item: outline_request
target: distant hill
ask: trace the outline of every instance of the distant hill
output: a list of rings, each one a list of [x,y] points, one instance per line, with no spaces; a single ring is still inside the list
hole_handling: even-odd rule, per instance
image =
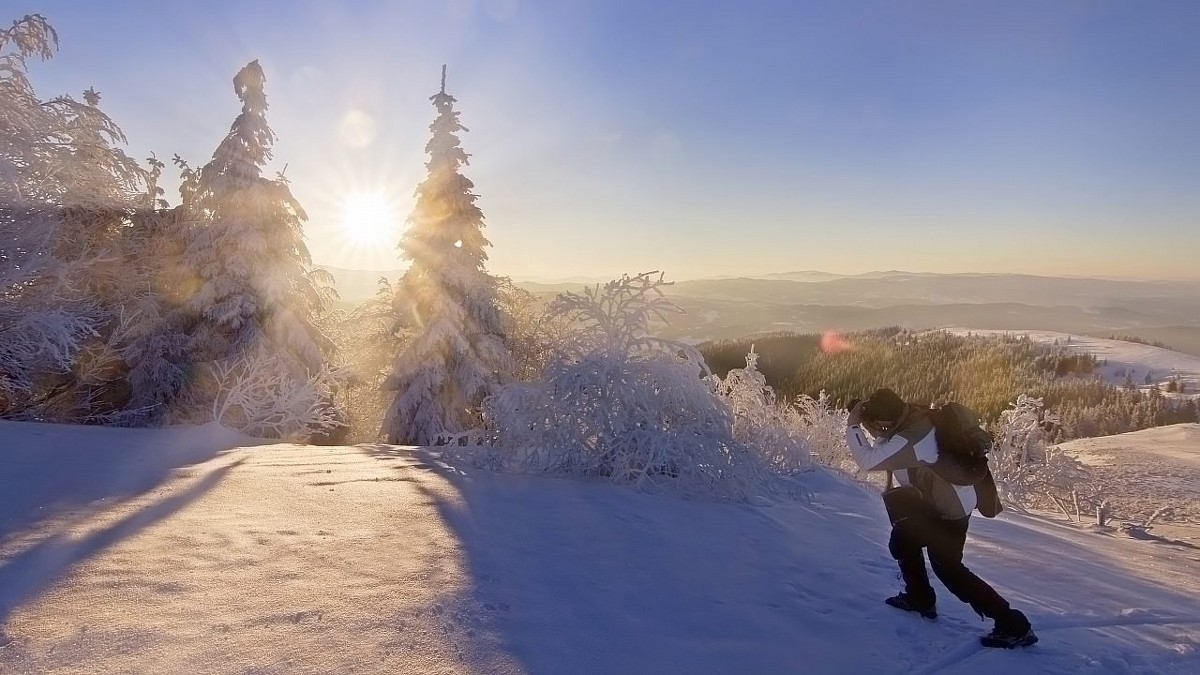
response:
[[[810,270],[754,275],[749,278],[759,278],[773,280],[783,280],[807,282],[819,282],[839,279],[854,278],[875,279],[898,275],[917,276],[924,275],[932,277],[932,273],[916,273],[901,271],[880,271],[855,274],[840,274]]]
[[[1150,343],[1161,343],[1173,350],[1194,355],[1200,355],[1200,326],[1132,326],[1118,332],[1123,336],[1132,336]],[[1112,337],[1119,331],[1101,331],[1088,334],[1096,337]]]
[[[917,329],[960,325],[996,329],[1038,329],[1105,336],[1121,333],[1164,342],[1181,351],[1195,353],[1200,344],[1200,282],[1099,279],[1000,274],[931,274],[900,272],[885,272],[815,281],[796,281],[780,277],[694,280],[677,282],[665,292],[688,313],[657,329],[666,336],[699,340],[735,337],[782,330],[817,332],[828,330],[854,330],[894,325]],[[795,273],[814,278],[819,273]]]
[[[737,277],[677,281],[665,290],[670,298],[687,312],[656,328],[662,336],[700,341],[784,330],[807,332],[862,329],[898,325],[914,329],[959,326],[1002,330],[1039,329],[1105,337],[1118,333],[1161,341],[1184,352],[1200,353],[1200,281],[1150,281],[1002,274],[938,274],[891,271],[845,276],[812,270],[765,275],[761,278]],[[403,270],[379,271],[352,270],[325,266],[335,278],[342,303],[354,304],[375,295],[380,277],[395,281]],[[565,292],[579,292],[595,283],[583,279],[516,279],[517,286],[546,299]]]
[[[385,278],[394,283],[404,271],[402,270],[376,271],[348,269],[315,264],[315,267],[329,272],[334,278],[340,301],[344,303],[356,304],[375,295],[379,287],[379,279]]]
[[[817,282],[828,281],[836,279],[846,278],[851,275],[842,275],[818,271],[807,270],[803,271],[767,274],[760,277],[769,280],[779,280],[809,282]]]
[[[1083,307],[1110,306],[1142,309],[1148,300],[1173,312],[1186,312],[1200,320],[1200,282],[1174,281],[1143,281],[1053,277],[1007,274],[921,274],[895,272],[808,282],[779,278],[749,278],[679,281],[668,290],[669,294],[693,297],[831,305],[852,305],[881,307],[896,304],[998,303],[1017,303],[1044,306],[1066,305]]]
[[[359,303],[374,296],[379,287],[378,283],[380,278],[385,278],[394,283],[404,273],[403,269],[380,271],[351,269],[322,265],[314,266],[333,274],[340,301],[351,305]],[[596,283],[603,283],[608,280],[595,280],[584,277],[575,277],[560,279],[550,279],[532,277],[513,279],[518,286],[538,295],[552,296],[567,291],[577,292]]]
[[[782,331],[813,332],[862,330],[886,326],[899,326],[910,329],[968,326],[979,329],[1010,330],[1050,330],[1076,334],[1109,335],[1116,333],[1131,334],[1136,327],[1165,324],[1169,321],[1162,314],[1147,314],[1121,308],[1086,308],[1061,305],[1047,307],[1017,303],[898,304],[881,307],[793,304],[674,296],[671,300],[685,310],[686,314],[669,316],[670,323],[655,327],[660,336],[691,341],[741,337],[757,334]]]

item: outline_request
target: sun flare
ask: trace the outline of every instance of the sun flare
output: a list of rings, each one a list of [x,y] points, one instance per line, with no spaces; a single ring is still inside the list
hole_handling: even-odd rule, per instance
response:
[[[394,243],[398,234],[398,220],[396,207],[383,191],[369,191],[349,195],[343,202],[341,223],[344,234],[350,242],[361,245],[373,245]]]

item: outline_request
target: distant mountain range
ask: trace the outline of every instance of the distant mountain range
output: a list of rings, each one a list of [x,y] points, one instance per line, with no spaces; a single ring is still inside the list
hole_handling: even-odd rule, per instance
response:
[[[855,330],[893,325],[915,328],[964,326],[981,329],[1037,329],[1106,336],[1118,333],[1163,341],[1180,350],[1200,354],[1200,281],[1144,281],[1107,278],[1053,277],[1016,274],[942,274],[889,271],[844,276],[812,270],[751,276],[678,281],[665,290],[669,297],[686,312],[656,329],[662,336],[699,341],[785,330],[808,332]],[[343,302],[357,303],[375,294],[380,276],[395,281],[402,271],[376,272],[325,267],[335,278]],[[546,299],[563,292],[578,292],[594,283],[586,280],[517,280],[517,285]]]

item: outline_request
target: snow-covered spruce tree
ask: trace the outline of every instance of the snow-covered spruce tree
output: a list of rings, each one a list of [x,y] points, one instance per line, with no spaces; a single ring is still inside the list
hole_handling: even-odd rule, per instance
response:
[[[282,386],[307,387],[326,367],[333,343],[317,328],[315,317],[333,301],[329,275],[313,269],[301,227],[307,216],[281,175],[271,180],[261,175],[276,137],[266,121],[265,75],[256,60],[241,69],[233,79],[234,90],[244,106],[209,162],[193,174],[184,166],[186,216],[193,220],[193,234],[184,251],[184,265],[195,274],[196,289],[183,305],[196,323],[188,350],[191,361],[217,364],[242,361],[263,354],[272,354],[289,376]],[[221,370],[222,378],[199,378],[188,393],[194,403],[208,404],[221,394],[215,389],[238,375]],[[323,428],[328,420],[342,417],[331,399],[313,419],[312,428]],[[303,435],[304,428],[289,429],[289,435]],[[246,363],[247,372],[254,372],[254,364]],[[270,407],[270,401],[250,401]]]
[[[58,37],[43,16],[30,14],[0,33],[0,415],[79,421],[92,420],[101,408],[115,405],[109,398],[120,372],[119,361],[107,346],[121,299],[120,239],[145,172],[113,144],[125,142],[120,130],[98,107],[99,95],[89,88],[82,103],[66,95],[44,101],[38,98],[27,75],[26,59],[51,57]]]
[[[429,445],[449,435],[481,427],[479,407],[485,397],[514,370],[506,341],[505,319],[497,299],[497,280],[485,271],[489,241],[483,236],[483,214],[475,203],[474,184],[459,172],[469,158],[460,146],[458,131],[465,131],[454,108],[455,98],[445,93],[445,71],[443,67],[442,89],[430,98],[438,112],[426,150],[429,156],[427,177],[416,189],[417,202],[400,245],[402,257],[412,263],[398,283],[396,312],[414,331],[413,339],[398,354],[384,389],[396,392],[384,419],[383,434],[389,443]]]
[[[551,355],[540,381],[509,383],[486,402],[488,429],[495,434],[499,465],[518,472],[559,472],[577,476],[598,477],[652,491],[666,491],[685,497],[744,500],[766,491],[770,475],[751,449],[734,437],[734,414],[725,401],[715,394],[709,370],[694,346],[649,336],[650,319],[680,310],[664,298],[662,274],[643,273],[575,294],[560,295],[551,305],[552,314],[569,320],[570,330]]]

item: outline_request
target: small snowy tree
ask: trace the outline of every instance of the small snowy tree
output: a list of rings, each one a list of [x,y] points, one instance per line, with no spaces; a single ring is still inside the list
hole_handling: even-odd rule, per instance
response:
[[[483,236],[483,214],[475,203],[474,184],[459,172],[469,159],[461,147],[457,133],[464,130],[453,107],[456,99],[445,92],[445,71],[443,67],[442,90],[430,98],[439,113],[430,128],[433,134],[425,149],[429,155],[427,178],[416,188],[417,202],[400,245],[403,257],[412,263],[398,284],[397,312],[415,332],[412,340],[398,355],[384,389],[395,393],[382,427],[387,442],[424,445],[436,443],[439,438],[481,426],[480,404],[493,389],[511,376],[514,366],[505,338],[506,323],[497,298],[497,280],[485,271],[489,241]]]
[[[730,370],[724,379],[712,375],[717,395],[724,399],[734,415],[733,426],[734,438],[752,449],[767,466],[780,473],[793,473],[809,468],[811,464],[811,455],[806,441],[800,434],[803,424],[797,409],[777,403],[773,388],[766,383],[766,379],[756,366],[758,356],[752,347],[746,358],[746,368]]]
[[[397,352],[405,346],[412,337],[411,331],[396,321],[394,303],[395,290],[386,278],[380,278],[376,295],[349,311],[335,310],[321,319],[323,328],[337,344],[337,360],[346,374],[345,385],[337,392],[348,417],[348,442],[379,442],[384,415],[392,399],[382,389],[382,385],[389,374]]]
[[[647,490],[666,490],[682,496],[740,500],[765,490],[769,475],[750,449],[734,437],[732,409],[716,393],[701,354],[690,345],[649,336],[650,318],[665,319],[666,312],[681,311],[662,296],[663,276],[645,272],[575,294],[560,295],[551,305],[553,315],[569,320],[571,329],[551,355],[541,381],[509,383],[487,401],[488,428],[495,434],[504,465],[520,471],[546,471],[601,478]]]
[[[500,278],[499,301],[508,320],[508,343],[514,364],[513,377],[518,380],[527,381],[536,379],[544,370],[554,345],[562,340],[568,329],[564,317],[555,314],[550,311],[548,302],[516,286],[510,279]]]
[[[126,425],[156,424],[163,421],[188,380],[188,349],[194,322],[188,312],[179,310],[191,285],[183,260],[183,252],[190,234],[187,228],[191,224],[183,207],[169,208],[158,183],[164,164],[151,155],[149,165],[147,190],[140,198],[122,238],[123,267],[126,271],[119,288],[121,301],[108,344],[126,365],[124,378],[128,396],[124,409],[109,416],[113,423]]]

